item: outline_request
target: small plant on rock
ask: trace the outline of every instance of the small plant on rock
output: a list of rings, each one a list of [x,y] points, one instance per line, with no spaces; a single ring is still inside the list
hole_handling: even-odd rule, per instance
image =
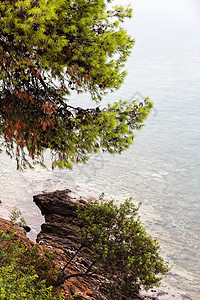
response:
[[[16,206],[15,206],[11,212],[10,217],[10,221],[12,225],[17,225],[21,227],[26,227],[27,225],[25,220],[22,216],[22,213],[18,210]]]

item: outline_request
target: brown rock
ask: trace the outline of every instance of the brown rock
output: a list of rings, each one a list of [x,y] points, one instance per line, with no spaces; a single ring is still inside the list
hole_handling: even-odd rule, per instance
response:
[[[16,237],[16,239],[19,239],[21,243],[23,243],[26,247],[30,247],[34,245],[34,242],[33,242],[26,237],[26,231],[22,228],[16,225],[14,225],[14,229],[15,228],[17,232]],[[2,218],[0,218],[0,231],[3,231],[7,233],[8,234],[13,232],[13,225],[12,227],[11,222]]]
[[[70,196],[70,190],[65,190],[63,191],[56,191],[52,193],[45,193],[40,195],[34,196],[34,201],[41,211],[45,218],[45,222],[41,227],[41,231],[37,237],[37,242],[47,247],[54,249],[58,256],[58,262],[60,266],[64,266],[73,256],[79,248],[81,244],[78,229],[79,229],[77,215],[77,209],[78,205],[83,207],[85,202],[85,201]],[[101,300],[107,300],[106,296],[99,290],[99,284],[96,278],[74,277],[64,282],[65,295],[65,299],[69,299],[76,293],[76,299],[85,300],[92,300],[96,299]],[[66,270],[68,275],[78,273],[84,273],[92,262],[92,258],[90,256],[90,251],[86,249],[80,252]]]

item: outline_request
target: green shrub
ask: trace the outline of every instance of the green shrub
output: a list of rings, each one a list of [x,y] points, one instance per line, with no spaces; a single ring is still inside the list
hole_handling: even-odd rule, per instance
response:
[[[90,267],[90,273],[95,272],[99,273],[109,280],[105,280],[103,285],[108,290],[111,299],[127,299],[132,295],[140,290],[141,287],[147,290],[152,287],[158,285],[160,281],[169,269],[166,266],[160,255],[160,247],[157,240],[152,239],[152,237],[147,235],[145,228],[141,224],[138,215],[138,208],[132,202],[131,197],[118,207],[112,201],[108,202],[98,201],[89,201],[86,205],[85,210],[78,208],[78,214],[81,226],[80,232],[82,240],[82,244],[88,247],[92,250],[93,258],[93,272]],[[94,264],[96,268],[94,271]]]
[[[0,232],[0,299],[12,300],[17,299],[23,300],[34,299],[55,300],[62,299],[62,295],[55,290],[51,285],[57,278],[57,268],[54,263],[52,254],[46,250],[43,255],[40,255],[38,246],[36,245],[31,248],[26,248],[16,237],[16,232],[15,230],[11,233]]]
[[[13,226],[15,225],[19,225],[17,226],[23,227],[27,226],[25,219],[22,217],[22,213],[18,210],[16,206],[15,206],[11,212],[10,217],[10,221]]]

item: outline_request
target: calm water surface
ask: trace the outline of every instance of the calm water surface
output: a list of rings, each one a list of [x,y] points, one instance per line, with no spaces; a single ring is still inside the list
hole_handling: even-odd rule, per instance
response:
[[[94,196],[104,191],[107,198],[113,197],[119,202],[132,195],[136,202],[142,200],[143,204],[141,210],[142,220],[151,235],[158,238],[163,248],[163,256],[175,265],[168,277],[169,284],[187,293],[194,300],[200,299],[200,161],[200,24],[200,2],[196,0],[137,0],[133,2],[134,12],[134,18],[125,24],[129,33],[135,38],[136,43],[131,56],[127,64],[128,76],[122,88],[116,93],[105,97],[103,103],[120,99],[142,98],[148,96],[153,100],[155,107],[144,128],[138,133],[134,145],[126,152],[121,155],[98,154],[92,156],[87,166],[75,166],[72,172],[67,170],[51,172],[38,168],[34,171],[19,172],[15,171],[15,163],[3,154],[0,157],[0,174],[1,178],[0,193],[0,199],[3,203],[0,207],[0,216],[7,218],[15,204],[22,211],[28,223],[33,228],[30,237],[34,239],[43,221],[39,211],[32,202],[32,196],[43,191],[52,191],[56,189],[69,188],[76,191],[80,194]],[[86,95],[78,96],[78,105],[87,106],[90,98]],[[72,102],[77,103],[77,96],[72,94]],[[129,1],[115,1],[122,4]]]

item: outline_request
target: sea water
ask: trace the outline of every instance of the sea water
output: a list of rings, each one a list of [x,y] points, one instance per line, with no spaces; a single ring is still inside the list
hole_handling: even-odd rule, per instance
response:
[[[33,171],[18,172],[14,161],[9,159],[5,154],[0,154],[0,174],[1,178],[0,193],[0,216],[7,218],[15,205],[22,211],[27,221],[28,225],[32,227],[30,238],[35,239],[43,219],[38,208],[32,202],[33,195],[45,191],[52,191],[57,189],[70,188],[83,196],[96,196],[104,191],[106,199],[113,198],[119,203],[131,195],[137,204],[141,199],[143,204],[140,210],[141,218],[149,234],[159,239],[163,252],[164,257],[174,265],[169,276],[169,284],[184,291],[194,300],[200,299],[200,171],[200,37],[200,3],[196,0],[136,0],[132,3],[134,18],[124,23],[128,31],[134,38],[136,42],[127,64],[128,75],[121,89],[115,93],[107,96],[103,100],[102,105],[121,99],[131,100],[137,98],[139,102],[147,96],[154,102],[154,108],[151,115],[146,122],[146,127],[137,133],[137,137],[133,146],[121,155],[98,154],[92,155],[87,165],[76,165],[72,171],[65,170],[59,171],[44,170],[38,167]],[[90,103],[89,95],[78,95],[73,94],[70,100],[74,105],[87,107]],[[130,1],[114,1],[123,4]]]

